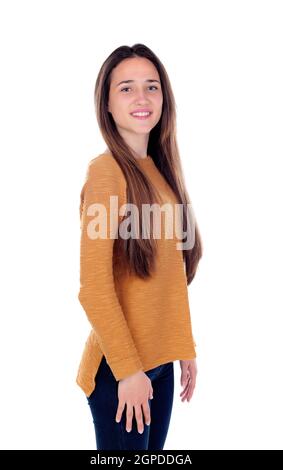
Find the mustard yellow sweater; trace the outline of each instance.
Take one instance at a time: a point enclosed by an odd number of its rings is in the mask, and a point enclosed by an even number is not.
[[[117,240],[110,236],[110,196],[118,196],[118,208],[127,203],[126,194],[126,181],[121,169],[110,152],[106,152],[89,161],[86,177],[81,193],[80,217],[81,223],[80,264],[80,287],[78,297],[92,328],[85,344],[78,371],[76,381],[88,397],[95,388],[95,377],[103,355],[117,381],[122,379],[140,370],[146,371],[159,365],[179,359],[188,360],[196,357],[195,344],[192,333],[185,268],[181,250],[176,250],[176,241],[180,241],[173,232],[173,239],[166,237],[162,231],[161,238],[157,240],[158,247],[157,268],[152,278],[145,280],[126,273],[119,261],[119,253],[116,248]],[[165,203],[178,204],[177,198],[157,168],[152,157],[148,156],[144,159],[139,159],[140,164],[151,180]],[[90,236],[92,228],[91,222],[97,215],[90,206],[94,203],[100,203],[106,208],[107,220],[107,238],[95,238]],[[119,212],[118,221],[122,220],[123,215]]]

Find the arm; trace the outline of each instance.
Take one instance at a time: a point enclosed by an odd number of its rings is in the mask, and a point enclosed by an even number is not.
[[[110,232],[110,195],[118,196],[118,208],[120,204],[120,183],[121,176],[110,160],[98,157],[89,164],[86,180],[81,195],[81,231],[80,254],[80,287],[78,298],[93,328],[100,347],[116,379],[120,380],[144,369],[137,351],[116,293],[112,269],[112,262],[114,239]],[[99,236],[95,239],[93,233],[100,231],[104,223],[106,228],[106,237]],[[97,213],[94,207],[95,203],[101,204]],[[115,228],[113,232],[117,234],[118,224]]]

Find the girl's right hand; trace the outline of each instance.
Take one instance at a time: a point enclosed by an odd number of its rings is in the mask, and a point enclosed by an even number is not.
[[[116,416],[116,422],[120,422],[120,421],[125,405],[127,405],[126,418],[126,429],[129,433],[132,429],[133,407],[135,410],[135,415],[137,423],[138,432],[143,433],[144,429],[143,416],[144,414],[145,422],[148,426],[151,420],[149,403],[148,400],[153,398],[153,389],[149,377],[141,370],[119,381],[118,388],[118,397],[119,401]]]

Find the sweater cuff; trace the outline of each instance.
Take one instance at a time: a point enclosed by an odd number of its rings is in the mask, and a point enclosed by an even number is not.
[[[140,370],[144,370],[142,363],[139,358],[135,357],[127,357],[120,361],[111,361],[109,362],[106,357],[106,361],[108,365],[109,365],[116,380],[117,381],[121,380],[139,371]]]

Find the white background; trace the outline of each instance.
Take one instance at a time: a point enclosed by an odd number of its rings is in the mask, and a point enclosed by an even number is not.
[[[191,313],[198,357],[197,385],[191,402],[180,402],[180,362],[175,362],[175,402],[165,449],[282,449],[282,313],[282,164],[283,84],[282,61],[282,1],[142,1],[27,1],[1,1],[0,14],[1,72],[0,101],[1,149],[1,311],[0,340],[1,376],[0,425],[2,449],[95,449],[95,437],[91,415],[84,394],[75,382],[78,365],[90,326],[77,297],[79,286],[79,197],[88,162],[106,148],[96,124],[93,101],[94,83],[102,62],[117,47],[142,42],[158,55],[169,74],[177,104],[178,141],[188,190],[201,231],[204,253],[195,279],[189,288]]]

